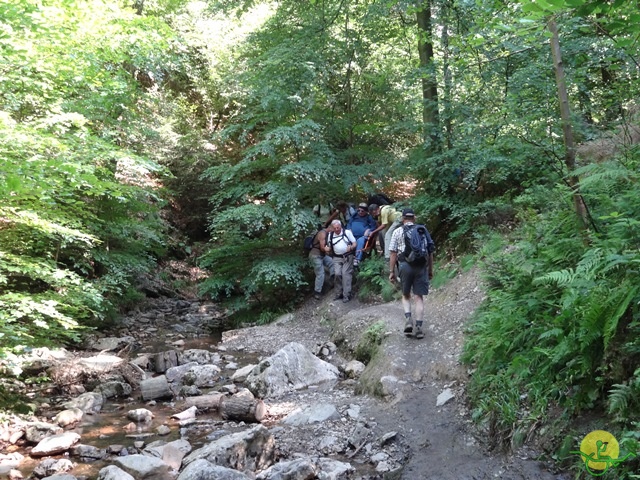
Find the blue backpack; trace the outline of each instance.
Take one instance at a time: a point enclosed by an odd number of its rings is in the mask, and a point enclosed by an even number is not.
[[[435,251],[435,244],[431,238],[427,229],[424,225],[418,224],[402,226],[403,230],[405,245],[405,249],[403,253],[405,261],[411,265],[416,266],[420,266],[426,264],[430,254]]]

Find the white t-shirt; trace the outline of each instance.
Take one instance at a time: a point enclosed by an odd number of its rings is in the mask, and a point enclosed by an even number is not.
[[[333,232],[328,235],[328,242],[333,249],[333,253],[337,255],[344,255],[351,244],[355,244],[356,242],[355,238],[350,230],[343,229],[340,234],[333,233]]]

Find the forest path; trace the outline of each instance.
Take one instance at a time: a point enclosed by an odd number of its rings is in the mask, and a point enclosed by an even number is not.
[[[379,477],[386,479],[482,480],[487,479],[524,480],[568,480],[570,475],[549,473],[544,463],[534,460],[536,453],[523,447],[516,454],[504,455],[489,450],[487,441],[472,423],[466,397],[467,371],[459,362],[463,345],[465,325],[485,297],[477,271],[473,269],[459,275],[426,297],[425,310],[426,337],[421,340],[405,336],[402,332],[404,321],[401,303],[397,301],[381,304],[362,304],[356,298],[348,303],[330,301],[331,294],[321,301],[311,299],[295,312],[272,324],[227,332],[222,344],[273,353],[290,341],[297,341],[312,349],[330,340],[338,344],[343,355],[357,345],[366,330],[375,324],[384,323],[385,334],[379,351],[360,379],[360,385],[367,393],[384,391],[384,399],[354,397],[353,401],[367,405],[362,414],[374,424],[378,434],[394,431],[398,432],[398,443],[403,454],[403,469]],[[437,407],[438,396],[447,389],[455,396],[445,404]]]
[[[409,449],[408,457],[401,478],[409,480],[425,479],[458,480],[505,479],[510,480],[567,479],[571,477],[549,472],[545,464],[531,459],[537,454],[523,447],[516,454],[504,455],[490,451],[487,441],[472,422],[466,399],[467,370],[459,361],[463,349],[464,331],[472,314],[485,298],[477,270],[473,269],[454,278],[443,287],[430,293],[425,300],[426,337],[421,340],[404,336],[401,330],[404,323],[401,303],[397,302],[369,307],[377,312],[376,316],[386,321],[390,332],[383,343],[380,355],[367,373],[373,379],[391,375],[397,378],[398,387],[389,402],[379,403],[372,413],[383,430],[396,425]],[[438,396],[446,392],[455,396],[444,405],[438,406]]]

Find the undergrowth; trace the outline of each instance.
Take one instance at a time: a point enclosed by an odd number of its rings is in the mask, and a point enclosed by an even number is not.
[[[498,252],[485,256],[483,265],[488,297],[469,328],[463,358],[474,370],[469,388],[474,418],[484,426],[496,445],[516,445],[531,437],[537,427],[549,419],[549,411],[564,411],[568,417],[593,409],[609,413],[609,424],[601,426],[622,440],[622,453],[637,451],[640,434],[636,420],[640,411],[640,335],[640,193],[636,164],[609,163],[589,166],[581,169],[583,191],[593,217],[593,229],[586,231],[579,229],[569,193],[563,186],[552,191],[532,189],[518,199],[520,227],[501,242]],[[633,463],[616,468],[617,478],[627,478]],[[495,252],[496,240],[495,234],[486,244]],[[554,439],[547,439],[548,448],[555,448]]]

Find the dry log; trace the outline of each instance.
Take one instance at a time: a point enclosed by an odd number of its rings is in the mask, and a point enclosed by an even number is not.
[[[212,409],[219,409],[222,398],[226,396],[226,394],[220,393],[213,393],[209,394],[200,396],[188,397],[185,400],[184,404],[186,408],[194,406],[200,411]]]
[[[171,392],[165,374],[160,376],[151,378],[140,381],[140,388],[143,400],[149,400],[172,397],[172,392]]]
[[[242,389],[237,393],[228,397],[222,398],[219,409],[223,419],[228,420],[236,420],[248,422],[261,422],[266,414],[266,407],[263,401],[255,398],[251,392],[247,389]]]

